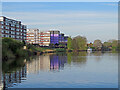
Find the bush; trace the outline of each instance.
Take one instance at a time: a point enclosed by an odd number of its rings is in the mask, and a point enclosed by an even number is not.
[[[11,38],[2,38],[2,58],[5,59],[15,58],[16,55],[21,56],[23,56],[24,53],[23,53],[22,49],[24,44],[23,43],[23,42],[18,41]],[[22,55],[20,55],[20,54],[21,54]]]
[[[6,60],[9,59],[15,58],[15,56],[11,50],[4,49],[3,51],[2,49],[2,59]]]
[[[17,49],[16,52],[15,56],[16,55],[18,57],[24,57],[28,54],[27,53],[25,50],[21,49]]]

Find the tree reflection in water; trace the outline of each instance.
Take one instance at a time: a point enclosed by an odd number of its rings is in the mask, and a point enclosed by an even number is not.
[[[26,80],[28,74],[32,73],[35,74],[39,74],[41,72],[61,72],[59,71],[66,69],[63,67],[67,66],[68,67],[72,65],[79,67],[80,67],[86,64],[87,60],[89,57],[88,53],[86,52],[80,52],[72,53],[74,52],[70,52],[66,53],[52,53],[44,54],[39,56],[31,57],[27,59],[19,58],[16,60],[9,60],[5,62],[3,62],[3,67],[2,65],[3,70],[2,74],[3,80],[4,88],[11,87],[15,87],[13,86],[24,81],[25,80]],[[94,52],[93,54],[92,52],[90,56],[95,56],[96,59],[94,60],[99,60],[101,58],[102,54],[101,52]]]
[[[72,53],[67,53],[67,58],[68,64],[71,64],[71,62],[75,63],[75,65],[79,65],[79,66],[86,63],[86,59],[87,53],[85,52],[75,52],[77,53],[70,52]]]

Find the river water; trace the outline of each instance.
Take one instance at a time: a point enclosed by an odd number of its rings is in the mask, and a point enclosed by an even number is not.
[[[3,62],[3,73],[2,77],[4,88],[118,88],[118,55],[117,53],[107,52],[101,53],[103,52],[96,52],[92,53],[84,52],[80,52],[78,53],[57,53],[45,54],[38,56],[30,57],[26,59],[19,58],[16,60],[10,60],[6,62]]]

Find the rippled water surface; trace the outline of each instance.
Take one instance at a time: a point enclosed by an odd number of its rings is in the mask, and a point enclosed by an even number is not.
[[[116,53],[105,52],[105,53],[98,52],[90,53],[85,52],[82,52],[78,53],[66,53],[50,54],[46,54],[39,56],[31,57],[27,59],[23,59],[11,60],[3,63],[3,83],[4,87],[9,88],[117,88],[118,86],[118,54]]]

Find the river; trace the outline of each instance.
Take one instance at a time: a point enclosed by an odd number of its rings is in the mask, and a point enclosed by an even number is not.
[[[6,62],[3,62],[3,71],[2,76],[3,84],[4,88],[118,88],[118,55],[117,53],[107,52],[101,53],[103,52],[95,52],[91,53],[85,52],[81,52],[77,53],[55,53],[45,54],[38,56],[30,57],[26,59],[19,58],[15,60],[10,60]]]

